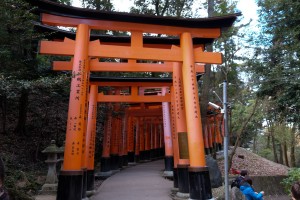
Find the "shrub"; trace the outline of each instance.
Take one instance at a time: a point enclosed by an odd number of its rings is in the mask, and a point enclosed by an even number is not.
[[[291,186],[295,181],[299,181],[300,179],[300,168],[294,168],[290,169],[288,173],[288,177],[282,180],[281,184],[284,186],[285,192],[290,193]]]

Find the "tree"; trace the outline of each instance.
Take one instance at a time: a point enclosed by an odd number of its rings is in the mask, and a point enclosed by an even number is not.
[[[114,9],[113,5],[110,0],[81,0],[82,4],[82,6],[86,8],[98,10],[105,11],[113,11]]]
[[[142,14],[146,14],[160,16],[168,16],[185,17],[189,17],[193,16],[193,13],[191,12],[191,8],[193,4],[193,0],[135,0],[134,2],[135,6],[131,8],[131,12],[133,13]]]

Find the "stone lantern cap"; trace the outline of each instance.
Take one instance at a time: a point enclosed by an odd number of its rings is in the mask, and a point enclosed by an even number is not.
[[[56,146],[55,141],[56,140],[51,140],[51,144],[42,151],[42,153],[60,153],[59,148]]]

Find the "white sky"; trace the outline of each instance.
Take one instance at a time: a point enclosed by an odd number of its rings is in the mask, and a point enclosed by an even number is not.
[[[237,7],[242,13],[245,19],[245,20],[249,21],[249,19],[254,19],[252,20],[257,21],[257,13],[256,15],[257,6],[255,2],[255,0],[239,0]],[[124,12],[128,12],[130,7],[134,5],[133,4],[134,0],[112,0],[113,5],[114,4],[116,11]],[[81,4],[79,0],[73,0],[73,6],[80,7],[81,7]]]

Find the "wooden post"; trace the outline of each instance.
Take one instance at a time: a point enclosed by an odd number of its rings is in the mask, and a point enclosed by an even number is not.
[[[81,200],[82,196],[82,160],[83,132],[85,131],[84,122],[86,99],[86,91],[88,80],[87,81],[88,67],[88,49],[90,29],[88,25],[83,24],[79,24],[77,29],[76,36],[74,56],[71,85],[70,95],[66,138],[63,169],[60,174],[57,195],[57,200]]]
[[[165,169],[164,174],[169,176],[173,176],[173,167],[174,163],[173,152],[172,139],[171,128],[170,111],[170,107],[168,102],[164,102],[162,103],[163,115],[163,126],[165,150]],[[164,96],[167,92],[167,88],[163,86],[162,91],[162,96]]]
[[[127,166],[128,164],[128,158],[127,143],[128,127],[128,122],[127,124],[128,118],[128,114],[126,112],[127,109],[125,109],[125,112],[122,117],[122,136],[123,140],[122,138],[123,144],[122,154],[123,160],[122,158],[123,162],[123,166]]]
[[[97,109],[97,102],[98,86],[96,85],[92,85],[90,86],[89,99],[89,103],[88,118],[87,123],[88,121],[87,128],[87,135],[86,137],[87,141],[86,150],[85,150],[88,156],[87,169],[87,191],[93,191],[94,189],[94,178],[95,172],[94,167],[95,147],[96,129]]]
[[[188,142],[187,137],[188,134],[186,124],[186,114],[184,98],[183,99],[184,93],[182,75],[182,64],[177,62],[173,62],[173,79],[174,95],[174,99],[175,115],[174,115],[176,127],[176,133],[178,148],[178,152],[179,156],[177,168],[178,182],[178,191],[177,195],[181,197],[189,197],[189,179],[188,175],[189,159]]]
[[[178,190],[178,171],[177,166],[179,162],[178,136],[176,127],[175,110],[175,99],[174,88],[173,85],[170,89],[171,95],[171,111],[172,137],[173,155],[174,159],[173,174],[173,184],[174,190]]]
[[[128,159],[129,164],[130,163],[134,163],[134,154],[135,156],[134,151],[134,130],[133,117],[129,116],[127,122],[128,127],[127,142]]]
[[[110,160],[110,152],[111,144],[112,126],[112,103],[108,103],[108,110],[106,116],[106,120],[104,126],[104,130],[103,143],[102,150],[101,163],[100,174],[103,174],[103,176],[109,176],[112,174]]]
[[[135,162],[139,162],[140,146],[140,138],[139,140],[140,134],[139,136],[140,129],[139,122],[139,118],[135,118],[134,120],[135,128],[135,152],[134,150],[135,154]]]
[[[189,173],[190,199],[212,199],[212,194],[210,181],[208,168],[206,166],[202,128],[200,110],[198,94],[198,87],[196,79],[195,66],[194,52],[191,34],[187,32],[181,34],[180,39],[180,43],[182,52],[183,60],[182,72],[183,76],[184,96],[185,103],[186,117],[187,126],[188,134],[188,145],[190,162]]]
[[[118,133],[120,129],[119,130],[119,125],[118,118],[115,113],[119,111],[119,103],[116,103],[113,107],[114,115],[113,113],[112,123],[112,127],[111,146],[111,150],[110,154],[111,168],[113,170],[118,170],[119,168],[119,137],[119,133]]]

